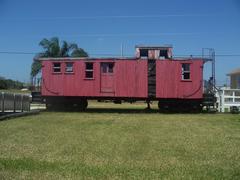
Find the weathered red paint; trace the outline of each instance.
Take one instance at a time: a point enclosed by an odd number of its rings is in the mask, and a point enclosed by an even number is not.
[[[78,58],[80,59],[52,59],[51,58],[42,60],[42,96],[77,96],[89,98],[97,98],[101,97],[116,98],[118,97],[123,98],[148,99],[148,60],[146,59],[86,59]],[[202,70],[203,60],[199,59],[190,59],[186,60],[156,60],[156,99],[169,98],[186,99],[201,99],[203,91],[202,83],[203,75]],[[182,80],[181,71],[182,63],[190,63],[191,79],[189,80]],[[85,79],[85,62],[93,62],[93,79]],[[105,62],[109,62],[114,63],[114,68],[113,73],[105,73],[101,72],[101,63]],[[53,65],[53,62],[61,62],[61,73],[53,73],[52,69]],[[74,64],[72,73],[65,73],[65,62],[73,62]]]
[[[43,68],[42,69],[42,79],[43,77],[42,94],[44,96],[73,96],[96,97],[126,97],[143,98],[147,97],[147,61],[129,60],[106,60],[102,59],[96,60],[74,60],[74,68],[73,73],[64,73],[65,66],[65,62],[68,62],[70,60],[62,60],[58,61],[62,63],[61,73],[52,73],[52,63],[56,61],[48,60],[42,61]],[[101,73],[100,68],[100,64],[103,62],[110,62],[114,63],[114,73],[110,74],[106,73],[106,74]],[[93,79],[85,79],[85,62],[93,62],[94,66]]]
[[[168,98],[189,99],[198,99],[202,98],[203,90],[203,70],[202,72],[203,65],[203,61],[201,60],[195,59],[193,60],[183,60],[185,61],[177,60],[172,60],[162,61],[164,60],[157,61],[156,66],[156,97],[159,98]],[[182,63],[189,63],[190,65],[190,80],[182,80],[182,73],[181,69]]]

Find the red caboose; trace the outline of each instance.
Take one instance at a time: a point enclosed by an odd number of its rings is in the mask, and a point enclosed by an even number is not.
[[[41,94],[46,100],[47,107],[63,105],[68,107],[73,106],[77,106],[81,109],[87,108],[87,99],[122,101],[131,101],[144,100],[148,102],[156,100],[159,101],[159,108],[163,109],[184,107],[199,110],[203,99],[203,68],[204,60],[200,58],[186,58],[176,59],[172,57],[172,46],[136,46],[136,57],[132,58],[69,58],[41,58],[42,66],[42,85]]]

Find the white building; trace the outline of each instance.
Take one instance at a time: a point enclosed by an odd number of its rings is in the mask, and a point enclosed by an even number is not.
[[[235,106],[240,110],[240,68],[237,68],[226,75],[230,77],[230,87],[221,87],[216,93],[218,109],[219,112],[230,112],[230,107]]]
[[[216,93],[218,108],[218,112],[230,112],[230,107],[233,106],[237,106],[240,110],[240,89],[232,89],[225,87],[223,87],[219,89],[220,90]]]

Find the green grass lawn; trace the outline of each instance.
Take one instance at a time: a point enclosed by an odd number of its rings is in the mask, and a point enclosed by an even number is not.
[[[101,102],[98,106],[94,103],[87,112],[82,113],[78,112],[44,112],[38,115],[19,118],[0,122],[0,179],[165,179],[240,179],[240,115],[222,114],[161,114],[154,111],[146,112],[139,109],[145,108],[140,104],[130,105],[113,105]],[[112,110],[104,108],[112,106]]]

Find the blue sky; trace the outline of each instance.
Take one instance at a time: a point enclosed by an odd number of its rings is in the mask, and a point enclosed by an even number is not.
[[[107,54],[120,55],[120,48],[122,43],[124,46],[124,55],[134,55],[134,45],[139,44],[155,45],[162,44],[172,44],[174,48],[174,55],[196,55],[201,54],[202,47],[210,47],[215,49],[217,55],[232,54],[240,54],[240,0],[186,0],[182,1],[178,0],[123,0],[119,1],[109,0],[90,0],[86,1],[74,0],[63,1],[57,0],[43,0],[39,1],[25,0],[0,0],[0,52],[10,51],[25,52],[29,52],[33,53],[42,51],[38,44],[41,39],[56,36],[63,40],[76,43],[87,51],[91,56],[101,56],[101,54]],[[0,75],[5,77],[27,82],[29,78],[31,63],[34,55],[17,55],[0,53]],[[218,85],[226,82],[226,74],[233,69],[240,66],[240,56],[234,56],[228,57],[216,56],[216,72]],[[208,67],[204,73],[208,74]]]

